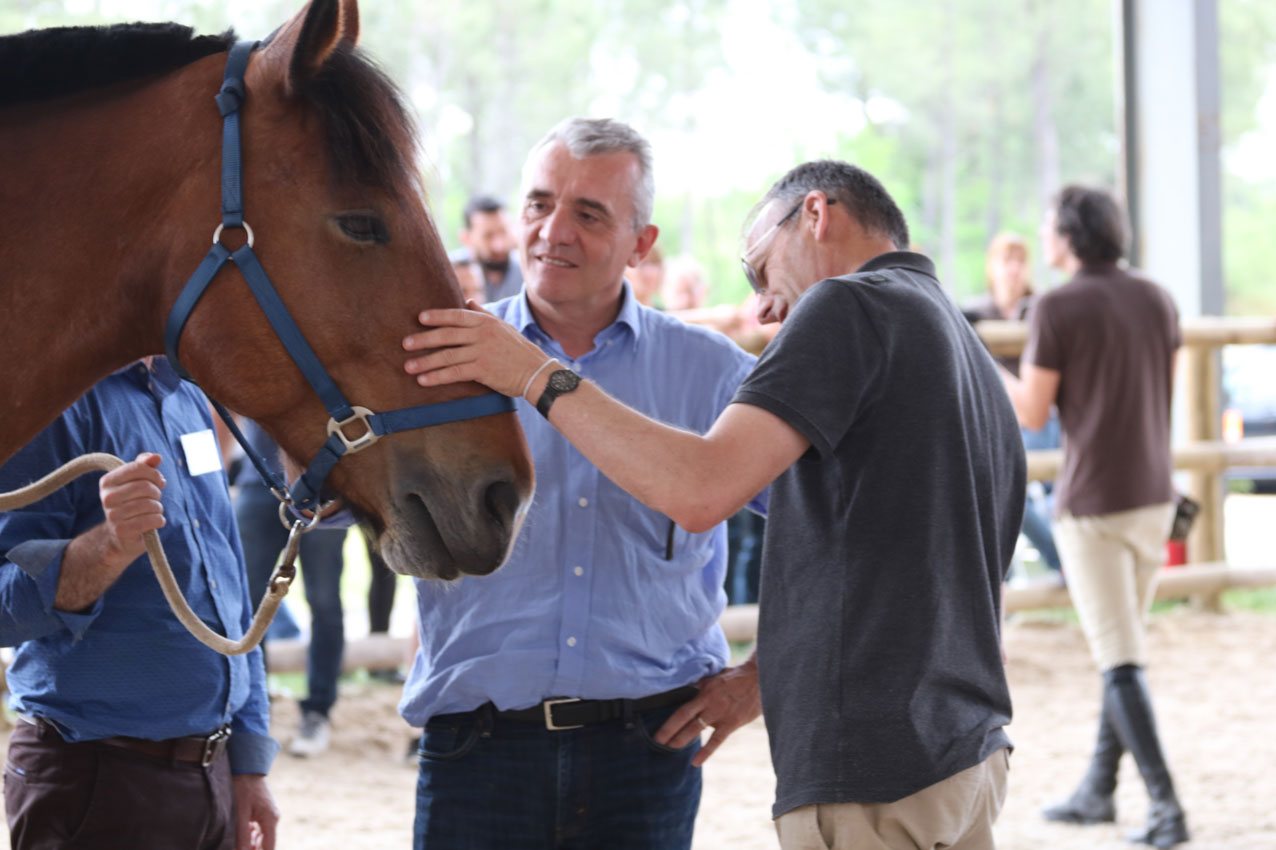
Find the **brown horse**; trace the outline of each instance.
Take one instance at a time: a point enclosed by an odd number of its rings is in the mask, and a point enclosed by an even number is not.
[[[222,83],[230,36],[192,38],[183,26],[130,26],[40,31],[0,39],[0,239],[0,306],[8,364],[0,373],[0,462],[8,457],[100,378],[143,356],[164,352],[164,322],[183,284],[206,253],[219,210],[222,119],[212,100]],[[401,339],[415,328],[414,315],[427,306],[461,306],[461,294],[427,210],[415,165],[415,134],[393,86],[355,50],[359,22],[355,0],[314,0],[249,59],[242,113],[244,211],[255,232],[255,251],[301,331],[350,402],[377,412],[476,395],[477,384],[437,393],[420,389],[402,370]],[[502,414],[394,434],[337,464],[329,484],[357,511],[395,571],[425,577],[488,573],[504,561],[530,498],[534,473],[515,414]],[[181,361],[209,395],[262,424],[291,457],[307,462],[326,439],[328,414],[281,345],[235,267],[222,268],[188,322],[180,347]],[[222,237],[228,244],[245,238],[239,229]]]

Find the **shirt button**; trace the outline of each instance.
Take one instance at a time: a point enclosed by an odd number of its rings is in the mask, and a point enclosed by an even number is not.
[[[566,642],[567,642],[568,646],[574,647],[577,642],[575,637],[569,637]]]
[[[576,576],[582,576],[584,572],[582,566],[576,566],[573,571]]]
[[[217,588],[217,584],[215,580],[210,580],[210,588],[215,590]]]
[[[579,507],[587,507],[588,503],[588,499],[584,497],[580,497],[578,500]]]
[[[179,468],[184,468],[185,464],[183,458],[179,456],[176,460],[176,464],[177,464]]]
[[[198,519],[194,519],[192,525],[193,523],[194,528],[199,529],[201,526],[200,522]]]

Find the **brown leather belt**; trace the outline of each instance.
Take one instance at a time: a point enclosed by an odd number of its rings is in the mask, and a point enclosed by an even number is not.
[[[232,733],[228,724],[206,735],[187,736],[159,741],[123,736],[87,741],[81,744],[100,744],[142,754],[157,759],[177,763],[197,764],[206,768],[225,754]],[[43,718],[32,717],[22,714],[20,718],[34,726],[42,737],[49,736],[55,740],[64,740],[57,728]]]
[[[184,763],[198,764],[206,768],[225,754],[231,734],[230,728],[225,726],[207,735],[201,736],[188,736],[158,741],[122,736],[97,740],[97,743],[143,754],[162,760]]]

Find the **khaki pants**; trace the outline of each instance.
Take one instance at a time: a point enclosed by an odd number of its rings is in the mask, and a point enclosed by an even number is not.
[[[1174,511],[1173,504],[1159,504],[1142,508],[1102,515],[1077,517],[1065,513],[1056,525],[1056,538],[1069,591],[1093,656],[1102,672],[1125,664],[1146,665],[1143,620],[1153,600]]]
[[[1003,748],[981,763],[900,800],[888,803],[840,803],[803,806],[786,813],[775,821],[782,850],[933,850],[938,847],[953,850],[991,850],[994,846],[993,825],[1005,800],[1010,751]]]

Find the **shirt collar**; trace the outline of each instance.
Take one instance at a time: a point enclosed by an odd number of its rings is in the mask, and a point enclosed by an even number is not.
[[[927,275],[938,280],[933,262],[924,255],[908,251],[891,251],[876,256],[864,263],[855,273],[863,273],[885,269],[902,269]]]
[[[153,357],[149,370],[144,361],[138,360],[114,372],[112,376],[121,376],[144,388],[153,381],[162,394],[170,393],[180,385],[181,379],[165,356],[158,355]]]
[[[621,303],[620,311],[613,323],[599,332],[595,339],[596,343],[603,340],[615,333],[614,329],[619,326],[628,327],[635,344],[641,335],[642,321],[641,313],[642,307],[634,296],[627,280],[622,282]],[[525,285],[516,298],[513,308],[508,320],[513,325],[525,336],[531,337],[532,331],[544,338],[549,337],[538,325],[531,309]]]

